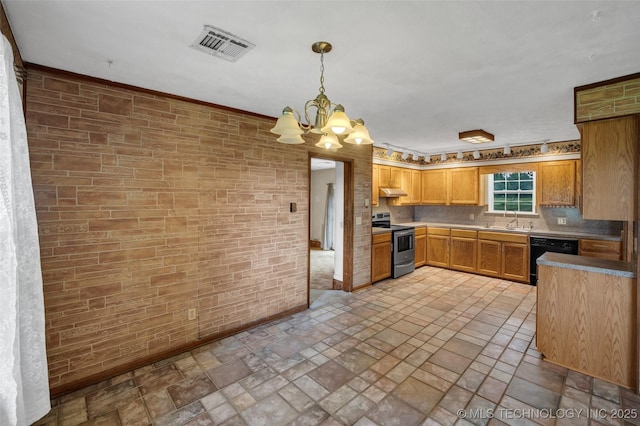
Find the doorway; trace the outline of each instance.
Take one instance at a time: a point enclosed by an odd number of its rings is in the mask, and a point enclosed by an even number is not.
[[[345,251],[352,250],[349,238],[344,239],[347,234],[347,227],[352,230],[352,225],[346,212],[353,209],[348,207],[351,197],[345,197],[345,189],[352,187],[347,182],[346,176],[350,176],[351,164],[337,159],[311,157],[310,162],[309,254],[309,307],[316,307],[347,295],[351,284],[350,279],[345,280],[345,276],[350,278],[350,267],[345,275]]]

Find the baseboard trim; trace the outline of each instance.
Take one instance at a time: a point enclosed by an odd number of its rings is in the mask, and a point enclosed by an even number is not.
[[[87,377],[76,381],[59,386],[50,389],[50,398],[54,399],[64,395],[115,377],[119,375],[180,354],[210,343],[239,333],[254,327],[260,325],[283,318],[308,309],[308,303],[272,316],[268,317],[228,330],[224,331],[170,350],[149,356]]]
[[[343,282],[334,278],[333,277],[332,284],[332,289],[335,290],[343,290]]]
[[[368,282],[352,289],[352,291],[358,291],[366,288],[372,286],[372,283],[370,282]]]

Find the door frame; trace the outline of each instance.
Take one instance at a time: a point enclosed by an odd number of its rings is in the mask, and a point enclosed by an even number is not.
[[[335,155],[329,152],[325,153],[309,152],[308,159],[308,187],[307,246],[307,306],[310,306],[310,282],[311,266],[310,262],[311,238],[311,158],[325,159],[343,163],[344,167],[343,194],[344,194],[343,239],[343,270],[342,291],[351,292],[353,288],[353,269],[354,247],[354,200],[355,196],[354,191],[354,163],[353,159],[343,157]]]

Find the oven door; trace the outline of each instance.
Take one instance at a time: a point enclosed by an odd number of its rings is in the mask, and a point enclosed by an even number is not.
[[[392,267],[392,273],[393,279],[414,271],[415,269],[415,256],[414,245],[415,233],[414,229],[409,229],[405,230],[401,230],[393,231],[393,244]]]

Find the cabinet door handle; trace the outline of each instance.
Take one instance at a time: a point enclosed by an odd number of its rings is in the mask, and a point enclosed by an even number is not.
[[[593,244],[594,247],[604,248],[608,248],[608,246],[603,244]]]

